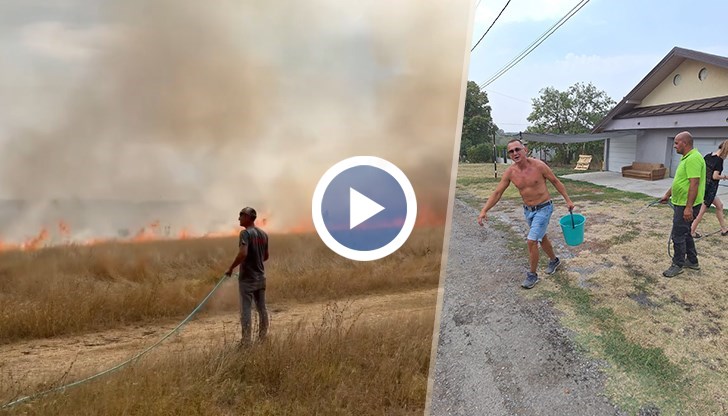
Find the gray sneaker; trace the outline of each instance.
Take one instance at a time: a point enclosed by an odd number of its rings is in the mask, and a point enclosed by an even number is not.
[[[522,287],[526,289],[530,289],[536,285],[538,283],[539,279],[537,273],[527,272],[527,276],[526,278],[521,285]]]
[[[698,262],[692,263],[691,261],[687,260],[686,261],[684,267],[694,270],[700,270],[700,267]]]
[[[674,277],[684,272],[683,267],[679,266],[675,264],[672,264],[667,270],[663,272],[663,276],[667,277],[669,278]]]
[[[550,275],[554,273],[560,265],[560,260],[557,256],[555,259],[549,261],[548,265],[546,269],[546,274]]]

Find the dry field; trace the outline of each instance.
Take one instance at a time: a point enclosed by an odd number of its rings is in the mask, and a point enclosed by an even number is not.
[[[394,254],[380,261],[359,263],[346,260],[329,251],[315,235],[271,235],[271,258],[267,264],[269,308],[272,312],[271,338],[264,344],[240,351],[235,281],[226,282],[196,319],[157,349],[131,365],[86,384],[32,400],[5,410],[9,414],[418,414],[424,407],[443,235],[443,228],[416,229],[405,246]],[[219,279],[237,250],[234,238],[124,244],[107,244],[88,247],[59,247],[30,252],[0,252],[0,403],[5,403],[22,396],[64,385],[114,365],[152,344],[187,315]]]
[[[668,206],[647,206],[654,198],[575,181],[563,180],[578,212],[587,218],[584,244],[576,247],[565,246],[557,218],[566,213],[561,197],[551,188],[557,206],[548,232],[565,262],[559,272],[543,280],[533,291],[523,293],[527,296],[548,297],[562,313],[562,322],[576,333],[577,340],[591,355],[608,362],[609,392],[615,403],[633,413],[658,409],[663,414],[728,414],[728,360],[724,357],[728,347],[728,284],[726,238],[716,234],[697,241],[701,271],[687,271],[672,280],[662,277],[661,272],[669,266],[668,247],[672,213]],[[492,165],[460,165],[457,196],[479,208],[496,185]],[[517,190],[512,185],[492,212],[501,214],[495,226],[513,227],[513,250],[522,250],[526,264],[524,223]],[[719,229],[713,210],[705,216],[700,228],[706,233]]]

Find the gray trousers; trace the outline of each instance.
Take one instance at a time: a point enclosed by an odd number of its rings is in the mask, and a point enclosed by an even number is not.
[[[672,231],[672,238],[674,247],[673,264],[683,267],[685,265],[686,259],[692,263],[697,264],[698,260],[694,239],[690,233],[692,222],[685,221],[683,217],[685,206],[674,205],[674,211]],[[700,211],[700,205],[692,207],[694,219]]]
[[[250,343],[252,339],[251,329],[252,325],[252,304],[254,303],[259,316],[258,339],[260,340],[264,339],[267,333],[269,322],[267,310],[265,302],[265,285],[251,285],[249,282],[239,281],[240,309],[242,333],[242,343]],[[256,287],[257,286],[262,286],[262,288]]]

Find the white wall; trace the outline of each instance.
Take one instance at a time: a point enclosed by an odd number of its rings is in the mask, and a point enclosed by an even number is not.
[[[677,163],[681,156],[676,153],[673,147],[673,142],[675,135],[686,130],[692,134],[694,139],[694,143],[702,155],[714,150],[723,140],[728,139],[728,128],[695,128],[684,127],[676,129],[664,129],[646,130],[637,138],[636,161],[652,163],[662,163],[668,168],[669,176],[673,178]]]
[[[636,149],[636,136],[628,136],[626,137],[609,139],[608,160],[607,170],[621,173],[621,168],[631,164],[635,161]]]

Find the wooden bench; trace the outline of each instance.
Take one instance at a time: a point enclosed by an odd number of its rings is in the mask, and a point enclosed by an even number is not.
[[[623,177],[651,180],[651,181],[665,178],[666,169],[663,163],[658,163],[634,162],[629,166],[623,166],[621,170]]]

